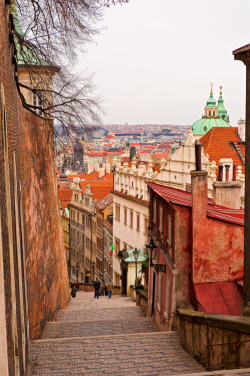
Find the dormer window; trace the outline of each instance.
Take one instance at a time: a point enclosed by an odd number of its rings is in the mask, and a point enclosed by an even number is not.
[[[209,111],[209,116],[211,116],[211,111]]]
[[[213,111],[213,116],[215,116],[215,111]]]

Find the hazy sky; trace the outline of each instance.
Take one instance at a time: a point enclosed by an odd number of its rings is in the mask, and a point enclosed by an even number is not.
[[[89,45],[87,52],[81,57],[79,69],[88,68],[88,72],[96,74],[94,78],[98,94],[102,96],[107,116],[103,116],[104,123],[149,123],[192,124],[201,117],[210,89],[210,82],[214,83],[214,96],[217,101],[219,94],[219,85],[223,86],[224,103],[229,113],[231,125],[236,125],[239,118],[245,118],[245,68],[242,62],[234,61],[232,51],[250,42],[250,0],[131,0],[128,4],[106,8],[102,25],[103,29],[93,44]]]

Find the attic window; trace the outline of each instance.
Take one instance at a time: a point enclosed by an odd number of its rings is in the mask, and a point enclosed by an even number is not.
[[[204,131],[207,131],[207,126],[204,126]]]

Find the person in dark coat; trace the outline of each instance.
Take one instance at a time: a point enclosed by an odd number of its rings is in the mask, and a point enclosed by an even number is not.
[[[94,283],[95,292],[95,296],[93,297],[98,298],[99,298],[100,290],[101,283],[97,277]]]
[[[76,296],[77,289],[75,285],[75,283],[72,287],[71,291],[71,295],[74,299]]]

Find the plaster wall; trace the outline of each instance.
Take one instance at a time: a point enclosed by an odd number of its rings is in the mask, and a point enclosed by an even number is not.
[[[127,249],[139,248],[142,249],[144,248],[147,240],[147,233],[145,233],[144,219],[149,217],[149,211],[148,206],[141,204],[121,196],[114,194],[113,201],[113,209],[114,213],[113,224],[113,233],[114,241],[119,238],[120,242],[120,250],[124,249],[124,242],[127,246]],[[120,220],[117,220],[115,214],[117,205],[120,206]],[[140,215],[140,227],[138,232],[136,226],[137,220],[136,216],[138,212]],[[124,215],[124,207],[127,208],[127,223],[125,226]],[[130,211],[133,211],[133,227],[130,226]]]
[[[194,243],[193,256],[193,275],[194,283],[218,282],[223,281],[232,281],[239,277],[243,276],[244,243],[244,227],[228,223],[204,216],[200,221],[198,227],[203,230],[197,231]]]

